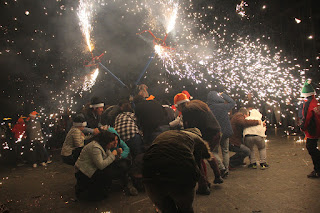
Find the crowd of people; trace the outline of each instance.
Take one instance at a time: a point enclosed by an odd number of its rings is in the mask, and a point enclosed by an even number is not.
[[[97,97],[93,97],[88,105],[80,112],[73,116],[71,125],[64,139],[61,151],[61,156],[64,163],[74,167],[76,181],[75,192],[78,200],[101,200],[108,196],[114,179],[120,180],[123,188],[128,195],[136,195],[141,191],[145,191],[156,206],[163,212],[193,212],[192,205],[195,193],[202,195],[210,195],[211,184],[208,178],[207,164],[211,168],[215,177],[212,184],[222,184],[232,169],[246,165],[244,160],[248,156],[250,163],[247,168],[264,170],[268,168],[265,140],[266,136],[266,123],[258,109],[251,105],[241,108],[235,113],[236,102],[224,92],[209,91],[206,102],[195,99],[185,90],[175,95],[173,106],[167,101],[162,104],[149,94],[146,86],[142,85],[138,94],[132,98],[122,100],[116,105],[105,107],[105,103]],[[28,150],[27,160],[34,168],[38,165],[46,166],[50,161],[40,124],[37,120],[37,112],[30,113],[27,119],[19,118],[17,123],[12,129],[15,139]],[[306,82],[302,90],[302,96],[306,98],[301,115],[301,129],[305,132],[307,139],[307,148],[314,164],[314,171],[307,177],[320,177],[320,155],[317,146],[317,141],[320,136],[320,107],[310,82]],[[259,161],[257,162],[254,147],[258,147]],[[222,153],[222,159],[219,154],[220,149]],[[230,157],[229,152],[235,153]]]

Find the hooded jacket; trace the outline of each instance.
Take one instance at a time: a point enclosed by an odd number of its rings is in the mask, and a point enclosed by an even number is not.
[[[301,128],[305,134],[307,139],[308,138],[315,139],[320,138],[320,105],[317,100],[316,100],[314,95],[307,97],[304,104],[303,103],[302,121]]]
[[[235,107],[236,103],[234,100],[227,95],[223,93],[220,97],[217,91],[210,91],[208,94],[207,99],[207,103],[212,112],[218,121],[221,127],[221,132],[223,133],[223,137],[228,138],[233,134],[233,130],[232,129],[228,112]],[[227,103],[224,102],[227,101]]]
[[[118,148],[122,148],[123,151],[121,155],[121,158],[127,158],[130,152],[130,150],[126,143],[120,138],[120,136],[114,128],[110,127],[106,130],[112,133],[117,135],[118,137],[118,139],[119,143],[117,143],[117,147],[112,149],[111,148],[111,153],[113,150],[117,150]]]
[[[263,137],[266,137],[265,133],[266,129],[263,125],[262,123],[259,125],[254,126],[246,127],[243,132],[243,136],[250,135],[255,135]],[[246,120],[260,120],[262,119],[262,115],[258,110],[254,109],[253,108],[250,112],[250,116],[247,117]]]

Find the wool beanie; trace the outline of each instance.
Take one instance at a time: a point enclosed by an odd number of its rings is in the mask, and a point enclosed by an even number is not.
[[[311,79],[308,79],[304,84],[304,85],[301,91],[301,96],[305,98],[316,94],[314,89],[313,88],[311,84]]]
[[[178,93],[174,98],[174,103],[175,107],[178,107],[178,105],[183,103],[188,102],[190,101],[184,93]]]

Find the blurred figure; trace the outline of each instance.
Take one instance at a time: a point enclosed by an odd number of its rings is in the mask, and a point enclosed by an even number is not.
[[[44,139],[40,122],[36,119],[38,112],[34,111],[29,114],[29,120],[26,127],[26,132],[27,138],[29,145],[28,149],[29,147],[30,160],[33,165],[34,168],[37,167],[37,164],[44,166],[48,165],[46,163],[48,160],[48,156],[47,152],[45,148]]]
[[[183,131],[175,130],[166,131],[158,136],[146,152],[143,159],[143,175],[145,188],[148,195],[152,202],[163,212],[179,212],[190,213],[194,212],[193,207],[194,194],[196,184],[199,178],[199,167],[201,159],[209,159],[210,155],[209,148],[206,142],[201,138],[201,134],[199,130],[195,128],[191,129],[187,129]]]

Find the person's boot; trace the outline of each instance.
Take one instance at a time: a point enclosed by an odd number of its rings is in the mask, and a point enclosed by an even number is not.
[[[203,195],[210,195],[211,192],[210,191],[209,187],[205,185],[201,186],[198,186],[198,189],[196,190],[196,194]]]
[[[129,176],[128,181],[126,188],[126,193],[131,196],[136,196],[138,195],[138,191],[133,185],[131,178]]]
[[[214,182],[214,184],[222,184],[224,182],[222,177],[220,176],[216,176]]]
[[[313,171],[308,175],[306,176],[309,178],[320,178],[320,172]]]

